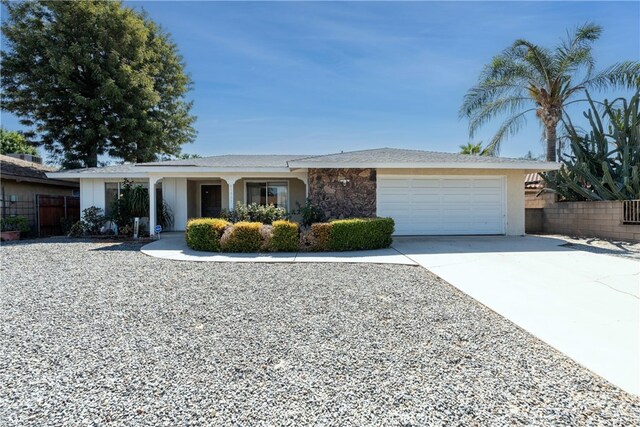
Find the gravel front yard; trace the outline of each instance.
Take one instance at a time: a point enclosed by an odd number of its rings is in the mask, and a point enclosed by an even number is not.
[[[522,425],[634,425],[640,418],[640,400],[622,392],[419,267],[340,264],[226,264],[167,261],[142,255],[134,245],[43,240],[1,246],[0,324],[0,425],[231,425],[293,425],[310,424],[371,425]]]

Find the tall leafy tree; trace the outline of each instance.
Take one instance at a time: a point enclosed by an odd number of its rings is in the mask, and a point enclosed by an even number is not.
[[[15,153],[37,155],[37,151],[35,147],[29,144],[23,134],[16,131],[8,131],[0,127],[0,154],[6,154]]]
[[[28,1],[4,3],[8,14],[2,28],[7,48],[2,54],[2,108],[19,116],[24,125],[29,126],[47,150],[69,167],[95,167],[101,155],[137,162],[155,160],[158,155],[178,155],[182,145],[195,140],[194,117],[190,113],[192,103],[184,99],[191,85],[184,63],[169,35],[144,15],[115,1]]]
[[[527,115],[534,113],[543,126],[546,143],[546,160],[556,161],[557,127],[563,116],[565,107],[586,90],[593,89],[621,88],[634,89],[640,86],[640,63],[636,61],[620,62],[600,71],[595,71],[595,61],[592,55],[592,44],[601,37],[602,27],[589,23],[578,27],[565,38],[557,47],[550,49],[525,40],[519,40],[494,58],[483,70],[476,85],[466,93],[459,115],[469,119],[469,130],[472,137],[480,127],[496,117],[507,115],[506,119],[501,125],[487,147],[491,152],[498,152],[501,143],[505,138],[518,132],[526,120]]]

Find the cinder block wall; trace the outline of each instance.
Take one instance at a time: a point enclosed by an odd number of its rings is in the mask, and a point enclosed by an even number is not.
[[[547,203],[543,210],[543,233],[553,233],[580,236],[606,238],[640,242],[640,225],[628,225],[622,223],[622,209],[623,203],[619,201],[591,201],[587,202],[569,202]]]

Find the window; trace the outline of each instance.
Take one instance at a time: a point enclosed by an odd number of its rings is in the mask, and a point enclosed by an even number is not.
[[[105,215],[109,216],[111,213],[112,205],[119,197],[119,183],[115,182],[106,182],[105,185]]]
[[[106,216],[110,216],[112,205],[120,196],[121,190],[125,182],[105,182],[105,207],[104,211]],[[141,186],[144,188],[148,188],[148,183],[144,182],[132,182],[133,186]]]
[[[246,187],[246,198],[247,204],[255,203],[261,205],[267,205],[272,204],[277,207],[288,209],[288,182],[247,182]]]

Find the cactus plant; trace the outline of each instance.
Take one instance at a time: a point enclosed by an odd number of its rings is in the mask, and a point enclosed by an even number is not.
[[[591,108],[583,115],[589,120],[590,130],[586,132],[578,131],[568,117],[564,123],[571,150],[561,158],[563,165],[559,171],[542,174],[547,184],[547,190],[558,193],[563,199],[571,201],[588,200],[625,200],[640,199],[640,90],[629,100],[620,98],[611,102],[605,101],[599,112],[595,103],[587,94]]]

